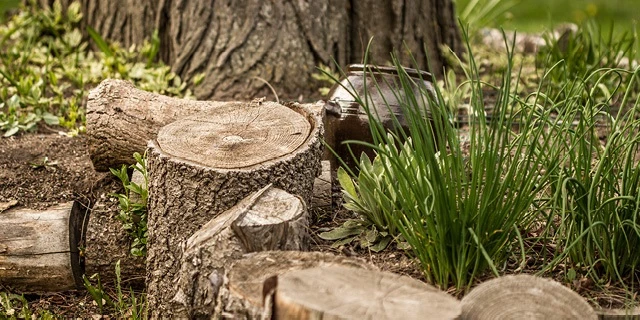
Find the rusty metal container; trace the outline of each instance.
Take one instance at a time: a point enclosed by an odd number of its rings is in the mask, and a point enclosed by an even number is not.
[[[359,105],[351,92],[357,93],[363,100],[365,95],[365,84],[369,102],[369,107],[373,114],[377,114],[378,118],[387,130],[394,130],[392,114],[396,116],[403,129],[408,133],[407,123],[402,111],[401,103],[406,97],[398,76],[398,70],[394,67],[390,67],[367,65],[357,64],[353,64],[348,66],[345,78],[331,89],[329,98],[326,104],[327,116],[325,125],[326,131],[325,140],[348,165],[354,168],[356,163],[352,158],[346,145],[340,142],[347,140],[357,140],[369,142],[373,142],[369,125],[369,118],[363,107]],[[418,69],[405,68],[406,72],[413,81],[411,94],[420,102],[426,104],[422,109],[428,122],[431,120],[428,104],[423,94],[427,93],[435,97],[433,86],[430,81],[432,77],[430,73]],[[350,148],[358,158],[363,151],[372,158],[374,154],[373,150],[351,143]],[[331,152],[327,150],[325,154],[325,159],[331,159],[335,165],[335,160]]]

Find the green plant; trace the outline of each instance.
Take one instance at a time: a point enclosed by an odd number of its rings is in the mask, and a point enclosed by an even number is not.
[[[117,78],[129,80],[144,90],[183,97],[192,97],[185,81],[171,71],[169,67],[156,60],[159,49],[159,38],[157,32],[141,46],[133,46],[127,49],[121,48],[118,44],[105,41],[92,29],[87,30],[100,51],[95,53],[88,50],[88,43],[83,40],[81,31],[78,27],[82,17],[80,2],[72,2],[64,12],[59,0],[54,1],[52,7],[42,8],[35,0],[31,0],[5,23],[0,25],[0,129],[6,137],[20,132],[35,130],[38,125],[59,126],[71,131],[69,135],[75,135],[84,131],[84,104],[90,88],[107,78]],[[204,75],[196,75],[191,82],[195,85],[202,81]]]
[[[54,319],[54,317],[49,311],[41,311],[36,313],[30,308],[28,303],[24,296],[5,292],[0,292],[0,319],[30,319],[34,318],[45,319]]]
[[[334,83],[334,79],[339,78],[339,74],[338,74],[329,67],[323,64],[321,64],[317,67],[318,71],[310,75],[315,79],[328,85],[318,88],[319,92],[322,96],[326,96],[329,94],[331,87]]]
[[[116,291],[114,297],[107,293],[102,285],[98,274],[93,275],[91,279],[96,279],[97,284],[95,285],[91,284],[90,278],[83,274],[83,279],[85,287],[98,306],[101,314],[105,314],[105,307],[113,308],[117,312],[118,318],[137,319],[147,319],[147,313],[146,298],[145,294],[141,294],[136,297],[135,291],[131,290],[127,296],[122,292],[121,283],[121,278],[120,261],[118,260],[115,266],[116,282],[115,287]]]
[[[134,165],[129,166],[123,165],[120,170],[110,169],[111,173],[120,179],[124,187],[124,193],[111,194],[118,199],[120,210],[116,218],[122,222],[124,230],[128,233],[132,240],[130,251],[133,256],[146,256],[147,232],[147,222],[148,176],[146,162],[146,154],[143,156],[136,152],[133,156],[136,161]],[[137,171],[142,175],[143,179],[142,183],[137,183],[130,181],[128,173],[129,169]]]
[[[544,74],[542,77],[549,81],[550,86],[546,91],[546,95],[555,99],[555,95],[560,95],[560,99],[568,97],[564,94],[570,91],[563,88],[569,81],[581,79],[588,81],[586,85],[599,89],[590,93],[589,98],[599,99],[601,101],[608,100],[612,95],[617,93],[610,88],[618,88],[618,94],[626,91],[625,87],[631,74],[630,72],[618,73],[619,77],[607,77],[603,79],[590,76],[602,68],[618,69],[622,67],[632,71],[637,55],[637,35],[625,33],[615,37],[613,26],[605,35],[595,20],[587,20],[574,32],[568,29],[562,35],[557,35],[550,32],[545,33],[544,37],[546,45],[541,48],[537,55],[537,64]],[[637,84],[634,84],[636,90],[640,88]],[[562,62],[554,67],[558,62]]]
[[[553,214],[547,223],[551,228],[548,235],[558,244],[555,257],[545,270],[554,268],[563,263],[583,271],[598,283],[617,280],[624,286],[635,273],[640,262],[640,258],[634,250],[640,243],[640,165],[637,160],[640,149],[640,123],[637,112],[640,102],[636,93],[629,89],[623,92],[623,99],[618,102],[620,109],[616,116],[611,115],[612,98],[603,102],[594,97],[599,83],[605,82],[608,76],[629,73],[628,82],[623,87],[634,88],[640,78],[640,67],[633,71],[600,69],[588,75],[596,85],[592,87],[579,84],[569,90],[569,99],[563,101],[563,107],[581,110],[575,128],[563,134],[568,140],[564,164],[556,169],[553,199]],[[600,140],[598,131],[604,123],[610,132],[604,143]],[[590,83],[588,78],[582,83]]]
[[[520,0],[471,0],[466,3],[461,10],[459,18],[464,25],[468,25],[475,30],[504,21],[506,12],[520,2]]]
[[[468,151],[461,143],[459,134],[450,121],[450,109],[444,102],[441,90],[436,87],[436,97],[429,94],[425,87],[422,91],[422,99],[416,99],[414,95],[396,92],[408,124],[408,138],[396,118],[394,132],[390,135],[369,108],[367,94],[362,97],[353,92],[369,116],[374,144],[352,141],[347,143],[365,144],[375,150],[382,159],[378,175],[370,175],[371,170],[367,170],[367,160],[361,161],[359,174],[350,173],[356,181],[375,180],[381,176],[392,180],[385,192],[375,192],[373,188],[359,188],[360,198],[366,198],[382,212],[375,215],[383,215],[411,246],[413,253],[421,263],[427,280],[445,289],[452,283],[459,289],[467,289],[479,274],[491,269],[497,276],[498,270],[515,251],[511,247],[522,242],[521,231],[535,221],[540,213],[533,209],[539,194],[550,184],[550,174],[537,171],[544,164],[552,163],[559,157],[561,141],[548,134],[545,128],[570,125],[566,118],[552,117],[550,111],[539,108],[538,95],[523,99],[517,94],[518,88],[512,87],[513,51],[508,51],[509,63],[504,73],[501,86],[493,89],[497,91],[493,117],[487,120],[484,111],[483,87],[470,47],[470,57],[466,76],[471,87],[470,108],[471,112],[470,133]],[[404,92],[411,90],[410,78],[394,58]],[[519,130],[512,130],[516,118],[518,122]],[[424,114],[430,114],[431,121],[426,121]],[[404,159],[411,159],[409,166]],[[369,208],[368,215],[374,215]]]
[[[360,246],[368,248],[375,252],[385,249],[393,238],[397,239],[400,235],[397,229],[385,212],[393,212],[399,206],[397,197],[401,196],[396,193],[392,185],[395,183],[395,177],[386,175],[383,167],[389,165],[390,159],[383,154],[377,154],[372,163],[366,154],[362,154],[359,163],[359,172],[355,181],[349,175],[342,167],[338,169],[337,176],[345,202],[343,207],[359,215],[360,219],[346,221],[342,226],[330,231],[321,233],[320,237],[326,240],[340,240],[333,245],[337,246],[357,240]],[[416,162],[409,150],[399,151],[395,150],[404,166],[413,167]],[[403,149],[410,149],[410,143],[405,143]],[[384,145],[383,148],[395,148],[395,145]],[[402,248],[406,242],[400,241]],[[385,193],[389,197],[381,197]]]

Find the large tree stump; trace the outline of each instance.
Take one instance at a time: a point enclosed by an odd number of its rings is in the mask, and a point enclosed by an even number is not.
[[[413,278],[386,272],[378,272],[338,266],[323,266],[290,272],[278,276],[274,300],[273,319],[299,320],[322,319],[457,319],[461,312],[461,304],[453,297]]]
[[[128,81],[108,79],[103,81],[100,85],[91,91],[88,98],[86,119],[87,125],[87,134],[89,138],[89,153],[95,169],[99,171],[107,171],[111,168],[118,168],[123,164],[131,164],[135,161],[132,156],[134,152],[144,153],[148,141],[155,138],[159,129],[163,126],[183,117],[207,110],[211,111],[223,105],[229,106],[229,103],[206,101],[197,101],[174,98],[137,89]]]
[[[180,244],[206,223],[250,194],[271,183],[276,187],[303,198],[308,205],[313,191],[313,182],[320,170],[320,160],[322,153],[320,138],[322,131],[321,121],[317,114],[297,105],[290,109],[275,103],[252,102],[240,105],[233,103],[217,108],[215,112],[203,113],[179,120],[161,129],[156,140],[149,143],[148,164],[149,180],[148,255],[147,262],[149,301],[150,306],[165,306],[175,293],[173,280],[178,270],[182,252]],[[166,309],[152,307],[152,316],[165,315]],[[159,295],[150,294],[153,292],[163,293]]]
[[[272,308],[269,302],[276,282],[274,277],[288,272],[320,266],[333,265],[347,266],[369,270],[377,270],[374,266],[361,259],[351,258],[326,253],[316,252],[284,251],[268,251],[248,254],[236,262],[223,279],[227,282],[221,288],[218,297],[218,304],[214,317],[220,318],[247,319],[259,319],[263,318],[270,319]]]
[[[84,266],[79,248],[87,210],[78,202],[68,202],[40,211],[35,211],[28,209],[11,209],[0,213],[0,284],[10,286],[22,292],[50,292],[81,288]]]
[[[482,283],[462,299],[463,319],[561,319],[598,319],[593,309],[580,295],[557,282],[544,278],[527,275],[512,275],[498,278]]]
[[[185,317],[194,318],[211,317],[217,304],[217,297],[228,269],[231,264],[245,253],[269,250],[304,250],[308,248],[308,212],[304,203],[300,198],[270,185],[244,199],[240,203],[211,220],[186,241],[181,267],[177,284],[178,289],[166,313],[160,314],[164,317]],[[150,291],[149,295],[157,294]]]

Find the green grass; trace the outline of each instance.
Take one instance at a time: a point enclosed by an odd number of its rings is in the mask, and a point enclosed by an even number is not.
[[[540,32],[551,29],[559,23],[566,22],[581,23],[589,18],[593,18],[606,30],[614,23],[614,30],[618,33],[633,31],[634,21],[640,20],[640,1],[634,0],[519,0],[489,26],[494,27],[503,27],[507,29],[528,32]],[[456,0],[457,9],[460,14],[465,6],[473,0]]]

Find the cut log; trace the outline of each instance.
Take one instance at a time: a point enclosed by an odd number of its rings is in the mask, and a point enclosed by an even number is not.
[[[289,272],[278,276],[274,300],[273,319],[301,320],[314,319],[456,319],[461,313],[461,306],[459,301],[443,292],[416,279],[387,272],[379,272],[339,266],[322,266],[313,268]]]
[[[159,129],[165,125],[183,117],[207,110],[214,110],[223,105],[229,105],[229,103],[206,101],[196,101],[169,97],[136,89],[132,83],[122,80],[107,79],[89,93],[86,116],[89,151],[92,162],[96,171],[106,171],[110,168],[118,168],[123,164],[133,164],[134,160],[132,156],[134,152],[144,153],[148,141],[155,138]]]
[[[371,270],[377,270],[374,266],[361,259],[351,258],[326,253],[316,252],[284,251],[267,251],[265,252],[253,253],[244,255],[242,259],[238,260],[223,279],[228,280],[228,285],[221,287],[218,299],[218,304],[214,317],[219,318],[248,319],[270,319],[271,307],[269,300],[275,284],[274,277],[291,271],[305,269],[319,266],[338,265]],[[267,297],[266,309],[264,302]]]
[[[108,195],[113,192],[122,192],[122,186],[119,180],[114,179],[104,190],[92,208],[86,229],[85,252],[86,275],[99,274],[102,283],[116,283],[115,264],[120,261],[122,288],[144,288],[146,267],[144,257],[133,256],[130,252],[131,238],[123,228],[123,223],[116,218],[120,211],[118,200]]]
[[[322,124],[318,115],[301,106],[285,107],[276,103],[253,102],[240,105],[233,103],[220,107],[214,112],[206,112],[179,120],[161,129],[156,140],[150,142],[148,157],[149,185],[149,195],[147,282],[152,316],[166,315],[168,302],[175,294],[174,278],[180,267],[181,250],[180,244],[191,236],[206,223],[250,194],[269,184],[301,197],[308,204],[313,193],[313,182],[320,170]]]
[[[53,292],[79,288],[83,287],[82,280],[84,266],[80,252],[79,245],[82,240],[82,232],[87,211],[83,205],[78,202],[69,202],[40,211],[35,211],[28,209],[10,209],[0,213],[0,285],[9,286],[23,293],[36,292]]]
[[[222,285],[226,269],[245,253],[268,250],[304,250],[308,248],[308,214],[304,203],[300,198],[269,185],[241,201],[237,205],[221,214],[206,224],[189,238],[186,242],[177,284],[178,289],[166,313],[162,313],[162,317],[185,317],[194,318],[211,317],[215,307],[219,290]],[[149,296],[159,294],[150,290]]]
[[[474,289],[462,299],[463,319],[550,319],[598,319],[593,309],[580,295],[557,282],[544,278],[527,275],[510,275],[484,282]]]

